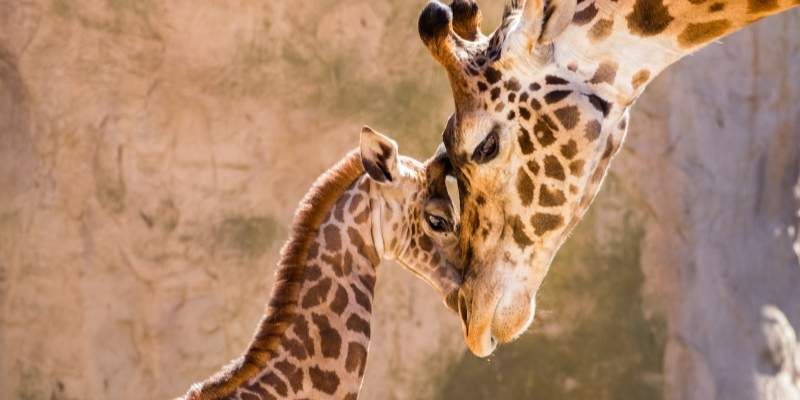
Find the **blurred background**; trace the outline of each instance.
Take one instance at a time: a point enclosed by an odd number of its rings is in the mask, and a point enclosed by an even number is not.
[[[424,159],[433,153],[453,104],[446,78],[417,38],[416,19],[425,1],[316,0],[312,1],[0,0],[0,398],[17,400],[160,399],[182,394],[192,382],[204,379],[244,350],[267,302],[274,264],[296,204],[317,175],[357,145],[359,128],[365,123],[396,138],[402,153]],[[383,264],[378,282],[372,341],[362,399],[746,399],[799,377],[800,360],[776,356],[761,315],[762,307],[773,304],[789,320],[780,327],[786,339],[791,325],[800,328],[800,267],[793,248],[798,220],[797,180],[800,169],[800,9],[753,25],[683,61],[658,78],[634,107],[628,139],[592,209],[560,252],[539,295],[539,314],[530,332],[487,359],[476,359],[464,346],[457,317],[448,313],[430,289],[394,264]],[[497,26],[502,1],[482,1],[485,31]],[[790,351],[797,339],[781,340]]]

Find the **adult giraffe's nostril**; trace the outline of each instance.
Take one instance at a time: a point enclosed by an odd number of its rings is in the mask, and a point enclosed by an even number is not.
[[[459,291],[458,308],[459,312],[464,328],[465,336],[469,336],[469,311],[467,305],[466,297],[464,296],[463,292]]]

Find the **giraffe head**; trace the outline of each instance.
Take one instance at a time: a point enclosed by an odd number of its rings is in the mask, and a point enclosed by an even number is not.
[[[489,355],[498,344],[513,340],[532,323],[536,305],[535,298],[555,253],[591,202],[604,176],[609,160],[619,146],[626,130],[627,117],[606,81],[615,73],[613,66],[600,64],[591,77],[573,65],[574,54],[558,40],[562,31],[578,17],[575,0],[529,0],[523,5],[515,0],[506,8],[501,26],[487,38],[479,29],[481,14],[474,0],[454,0],[450,7],[434,0],[427,4],[419,19],[419,35],[434,57],[447,70],[455,102],[455,113],[448,122],[443,140],[459,184],[462,211],[459,242],[465,270],[458,301],[468,347],[478,356]]]
[[[373,222],[373,238],[385,258],[395,260],[427,282],[439,292],[447,306],[455,311],[458,291],[462,281],[459,262],[456,216],[444,182],[451,166],[442,145],[431,159],[423,163],[411,158],[399,155],[397,142],[365,126],[361,131],[360,144],[361,159],[365,170],[371,180],[377,183],[378,195],[374,197],[373,212],[378,214],[377,223]]]

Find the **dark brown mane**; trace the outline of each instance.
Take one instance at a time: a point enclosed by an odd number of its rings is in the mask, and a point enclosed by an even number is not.
[[[319,227],[337,200],[364,172],[359,151],[353,150],[316,180],[299,205],[294,216],[290,236],[288,240],[281,250],[276,277],[266,311],[246,352],[203,383],[194,384],[186,396],[186,400],[212,400],[231,395],[239,387],[262,371],[276,353],[284,332],[296,317],[299,294],[305,276],[306,258],[310,246],[317,234]]]

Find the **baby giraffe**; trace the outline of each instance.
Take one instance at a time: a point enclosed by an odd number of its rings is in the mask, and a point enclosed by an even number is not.
[[[456,267],[458,260],[454,215],[445,184],[449,163],[443,148],[425,164],[398,154],[397,143],[365,126],[360,135],[360,150],[352,151],[317,180],[301,202],[295,214],[290,238],[282,249],[275,282],[267,309],[246,352],[210,379],[193,385],[183,399],[190,400],[231,399],[249,400],[286,398],[297,399],[356,399],[362,383],[370,337],[370,320],[377,268],[381,259],[393,259],[425,280],[437,290],[452,310],[461,280],[461,273]]]

